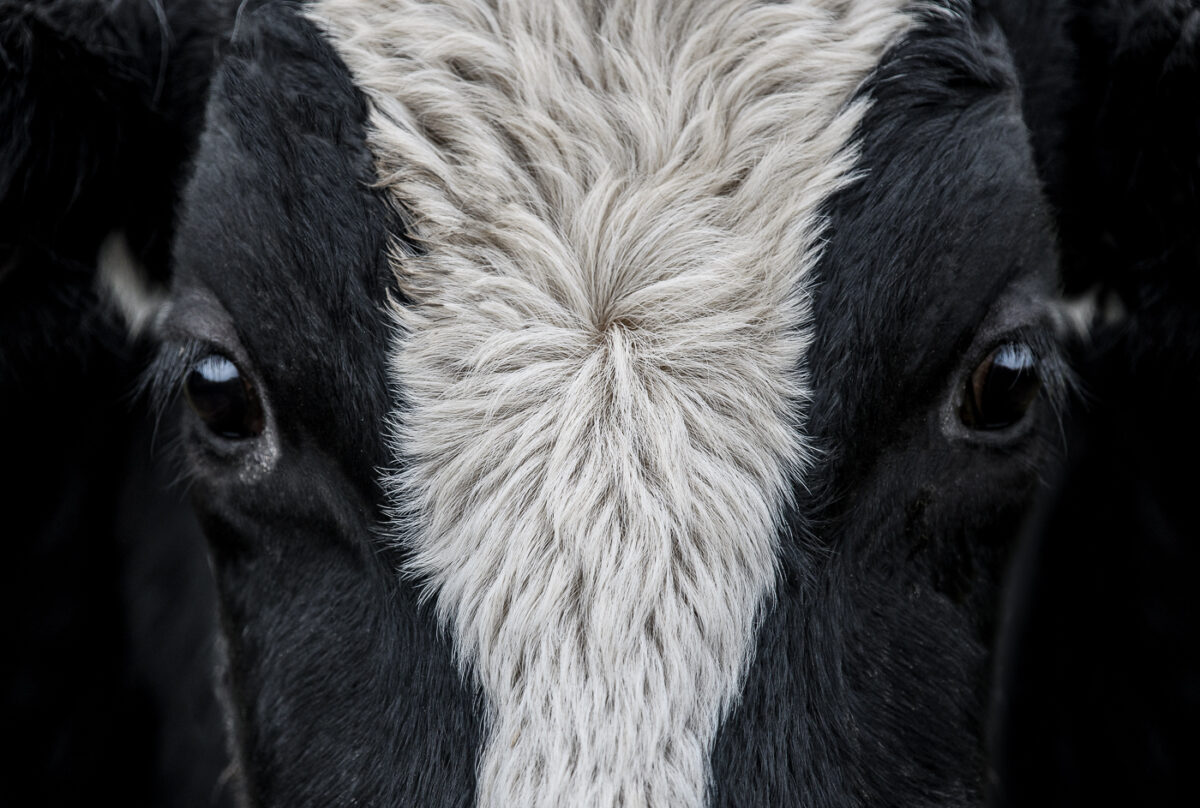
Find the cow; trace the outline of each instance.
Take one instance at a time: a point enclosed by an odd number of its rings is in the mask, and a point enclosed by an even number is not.
[[[964,806],[1078,798],[1106,769],[1072,722],[1043,721],[1054,654],[1077,636],[1038,619],[1072,601],[1067,560],[1088,552],[1055,536],[1114,505],[1090,483],[1130,458],[1103,443],[1117,412],[1153,418],[1121,384],[1194,371],[1197,168],[1198,11],[1192,4],[861,0],[320,0],[264,2],[4,3],[2,48],[16,75],[0,105],[19,133],[4,147],[5,272],[40,294],[93,280],[37,276],[40,266],[89,268],[141,347],[125,362],[144,372],[143,417],[163,424],[211,563],[234,796],[249,805]],[[1154,776],[1168,799],[1185,793],[1184,773],[1127,759],[1131,784]],[[1195,661],[1179,663],[1169,702],[1194,717]],[[98,339],[72,319],[92,300],[30,310],[82,338]],[[1037,743],[1074,750],[1083,778],[1028,756]],[[1192,560],[1187,523],[1170,522],[1164,557]],[[1161,480],[1134,502],[1179,505],[1179,492]],[[1132,108],[1163,127],[1163,147],[1123,117]],[[1178,360],[1148,371],[1130,358],[1162,349]],[[1150,732],[1171,762],[1182,758],[1178,734]],[[1075,674],[1104,652],[1080,641]],[[1119,543],[1094,565],[1120,573]],[[1149,428],[1130,452],[1170,440]],[[1115,603],[1144,604],[1150,585]]]

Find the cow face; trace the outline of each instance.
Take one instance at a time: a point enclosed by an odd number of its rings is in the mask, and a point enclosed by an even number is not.
[[[159,321],[161,385],[183,387],[183,453],[220,587],[238,746],[248,791],[261,804],[487,805],[970,804],[982,793],[981,715],[998,573],[1054,441],[1054,402],[1065,384],[1053,332],[1056,261],[1004,40],[988,20],[960,7],[914,12],[897,3],[535,5],[327,3],[304,9],[269,5],[242,13],[212,85],[207,117],[175,237],[172,297]]]

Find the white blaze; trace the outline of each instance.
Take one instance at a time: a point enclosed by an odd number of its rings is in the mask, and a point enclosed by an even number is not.
[[[718,725],[736,699],[753,652],[758,615],[773,591],[782,514],[809,461],[799,413],[805,398],[806,280],[820,253],[822,203],[850,179],[856,153],[851,138],[866,106],[855,91],[907,24],[899,0],[829,0],[788,4],[646,0],[411,1],[323,0],[312,9],[372,103],[370,140],[382,185],[411,217],[418,255],[395,253],[395,273],[412,304],[395,308],[396,474],[390,481],[398,534],[456,642],[461,665],[481,684],[490,730],[479,764],[480,806],[701,806],[708,790],[709,754]]]

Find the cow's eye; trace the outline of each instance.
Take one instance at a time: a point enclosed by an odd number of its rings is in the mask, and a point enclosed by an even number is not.
[[[1003,429],[1016,423],[1022,419],[1037,395],[1040,385],[1035,354],[1029,345],[1018,342],[1008,342],[994,349],[978,366],[967,380],[960,411],[960,418],[965,425],[974,429],[989,430]]]
[[[184,384],[185,394],[192,408],[211,432],[226,439],[244,439],[261,435],[265,424],[262,407],[255,391],[232,361],[220,354],[210,354],[200,359],[191,367]]]

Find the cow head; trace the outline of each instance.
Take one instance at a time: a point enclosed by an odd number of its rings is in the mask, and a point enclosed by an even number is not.
[[[1054,332],[1055,253],[1001,32],[964,9],[922,14],[870,4],[844,8],[620,5],[585,16],[573,5],[493,10],[471,3],[404,8],[355,4],[246,11],[213,81],[205,127],[177,229],[171,302],[159,322],[165,378],[181,382],[189,402],[182,433],[194,499],[215,557],[250,789],[268,801],[358,793],[385,805],[432,795],[495,804],[686,804],[787,795],[914,794],[937,789],[962,802],[978,793],[983,761],[977,743],[998,572],[1055,436],[1054,399],[1065,383]]]
[[[1010,17],[963,3],[516,3],[325,0],[308,4],[242,4],[229,17],[173,234],[170,294],[155,316],[153,383],[165,401],[181,390],[179,454],[211,555],[221,604],[237,755],[251,801],[264,804],[701,805],[979,804],[985,785],[984,721],[1003,572],[1024,520],[1064,440],[1059,418],[1072,387],[1054,210],[1043,186],[1055,167],[1053,121],[1034,133]]]

